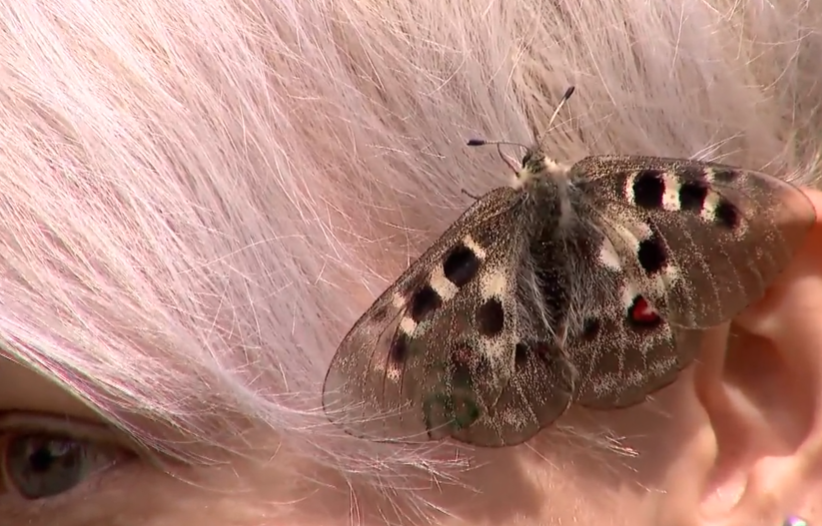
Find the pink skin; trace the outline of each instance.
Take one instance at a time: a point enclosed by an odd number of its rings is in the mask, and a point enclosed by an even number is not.
[[[408,488],[453,516],[436,515],[437,524],[501,524],[522,525],[583,523],[747,526],[751,524],[777,524],[791,512],[822,521],[822,477],[819,470],[822,459],[822,359],[817,342],[822,341],[822,225],[817,225],[791,267],[762,300],[735,321],[739,332],[724,353],[730,327],[719,327],[708,335],[698,364],[684,372],[680,381],[660,393],[644,407],[597,415],[581,412],[569,415],[568,426],[590,429],[609,428],[641,455],[636,459],[585,448],[585,443],[547,431],[525,446],[504,450],[480,450],[470,454],[473,468],[457,479],[474,487],[464,490],[452,485],[426,488],[426,484],[410,484]],[[40,502],[27,502],[9,493],[0,496],[0,516],[14,518],[10,524],[110,525],[143,526],[182,524],[253,526],[257,525],[349,525],[349,516],[361,518],[364,524],[380,524],[381,514],[400,513],[409,525],[416,520],[402,493],[382,495],[361,481],[348,486],[337,472],[296,456],[285,446],[269,464],[256,464],[234,459],[221,466],[195,468],[173,467],[188,483],[176,480],[124,454],[112,453],[113,467],[93,475],[66,494]],[[3,407],[56,414],[67,413],[93,421],[93,415],[58,388],[9,361],[0,362],[0,397]],[[269,444],[272,437],[256,433],[249,436],[250,444]],[[807,191],[822,217],[822,193]]]

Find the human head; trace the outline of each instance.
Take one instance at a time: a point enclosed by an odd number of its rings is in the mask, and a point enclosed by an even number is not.
[[[546,136],[554,157],[573,160],[592,153],[639,153],[713,158],[795,180],[815,198],[816,167],[822,7],[791,0],[762,4],[620,1],[567,4],[529,0],[479,6],[435,0],[409,3],[235,2],[205,0],[184,4],[163,0],[113,3],[61,0],[5,6],[0,51],[4,72],[0,159],[4,220],[0,229],[0,336],[6,358],[0,364],[0,407],[7,409],[5,443],[26,430],[89,440],[87,470],[118,463],[45,500],[27,501],[2,488],[0,514],[16,524],[115,524],[147,526],[185,523],[254,525],[358,523],[539,524],[597,520],[615,524],[649,524],[655,516],[675,524],[728,523],[759,512],[815,514],[822,478],[813,474],[817,453],[820,377],[813,336],[816,234],[772,294],[738,320],[726,354],[727,328],[717,328],[696,366],[642,407],[611,413],[576,412],[516,450],[476,451],[445,443],[418,450],[369,444],[345,437],[328,424],[317,402],[325,368],[343,333],[366,307],[471,201],[461,191],[477,194],[507,181],[507,169],[492,152],[463,147],[473,135],[529,143],[567,85],[577,85],[574,99]],[[747,484],[748,496],[734,513],[722,512]],[[152,451],[151,461],[135,460],[127,451]]]

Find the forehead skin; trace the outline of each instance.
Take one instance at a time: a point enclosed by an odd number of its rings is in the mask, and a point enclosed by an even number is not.
[[[78,400],[70,395],[58,385],[29,369],[0,355],[0,412],[13,411],[20,411],[41,412],[59,415],[66,415],[83,419],[93,420],[97,418],[94,412]]]

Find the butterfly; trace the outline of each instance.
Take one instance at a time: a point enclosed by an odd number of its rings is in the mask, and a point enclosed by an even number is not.
[[[685,159],[642,156],[589,156],[570,166],[551,160],[539,146],[527,150],[510,186],[497,188],[478,198],[364,313],[343,339],[329,367],[323,386],[323,405],[329,418],[355,436],[387,442],[452,439],[478,446],[495,447],[522,444],[563,415],[573,405],[606,411],[640,404],[650,394],[672,383],[694,359],[703,330],[725,323],[762,296],[802,244],[816,218],[812,204],[798,188],[767,175],[717,163]],[[569,87],[555,111],[548,126],[574,91]],[[469,145],[494,144],[474,140]]]

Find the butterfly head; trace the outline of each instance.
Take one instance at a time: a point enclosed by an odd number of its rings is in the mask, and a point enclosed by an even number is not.
[[[521,166],[517,167],[513,160],[502,153],[501,146],[506,145],[522,146],[515,143],[503,141],[495,141],[491,142],[480,139],[472,139],[468,141],[468,146],[496,145],[500,156],[508,165],[516,176],[513,185],[516,189],[535,179],[563,175],[568,172],[569,167],[560,163],[545,155],[541,148],[537,146],[528,148],[521,161]],[[575,90],[572,85],[565,92],[549,120],[548,126],[551,126],[562,108]]]
[[[545,155],[545,154],[539,147],[534,147],[527,150],[521,161],[521,168],[515,172],[515,178],[514,187],[520,187],[535,179],[540,178],[563,175],[568,171],[568,167]]]

